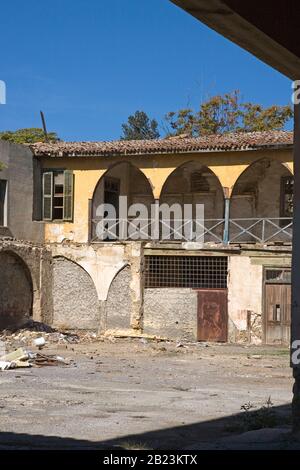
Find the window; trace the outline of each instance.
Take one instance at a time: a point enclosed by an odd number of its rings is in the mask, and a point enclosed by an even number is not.
[[[58,220],[71,221],[73,218],[73,172],[68,170],[62,171],[56,170],[54,171],[47,171],[43,173],[42,195],[43,201],[43,220],[47,221]]]
[[[265,272],[265,282],[269,284],[291,284],[291,270],[287,268],[274,268],[270,269],[266,269]]]
[[[227,278],[228,264],[227,257],[191,256],[161,256],[149,255],[145,257],[145,287],[148,288],[204,288],[227,288]]]
[[[294,180],[293,176],[286,176],[281,178],[281,195],[280,199],[281,199],[280,203],[281,207],[281,217],[286,218],[292,218],[293,216],[293,194]]]
[[[6,199],[7,191],[7,181],[5,180],[0,180],[0,226],[6,226],[7,224],[7,209],[6,205],[7,197]]]

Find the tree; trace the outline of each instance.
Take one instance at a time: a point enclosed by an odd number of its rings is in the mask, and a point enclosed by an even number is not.
[[[276,130],[281,130],[293,115],[292,106],[273,106],[266,108],[260,105],[241,102],[239,90],[234,92],[212,97],[200,105],[199,111],[195,112],[190,108],[168,113],[165,117],[167,134],[175,136],[185,134],[190,137],[212,134],[221,134],[229,132],[246,132]]]
[[[130,115],[128,118],[128,122],[122,125],[123,133],[121,137],[122,140],[147,140],[156,139],[160,137],[158,129],[158,122],[154,119],[150,120],[150,119],[146,113],[142,111],[136,111],[134,115]]]
[[[37,128],[26,128],[22,129],[19,129],[15,131],[6,131],[0,132],[0,139],[8,141],[19,144],[29,143],[44,142],[46,141],[45,136],[43,129]],[[59,141],[58,135],[54,132],[50,132],[48,135],[48,140],[53,142]]]

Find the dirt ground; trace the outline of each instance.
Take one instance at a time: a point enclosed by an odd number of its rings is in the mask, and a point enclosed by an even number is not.
[[[80,448],[169,449],[208,448],[220,439],[257,428],[289,425],[292,384],[288,350],[276,347],[263,347],[196,343],[182,346],[175,343],[147,341],[143,339],[113,339],[88,344],[48,345],[42,351],[46,354],[58,354],[73,361],[70,365],[37,367],[0,372],[0,448]]]

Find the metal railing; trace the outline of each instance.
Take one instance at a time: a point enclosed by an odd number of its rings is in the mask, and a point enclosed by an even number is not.
[[[229,243],[258,243],[262,244],[276,242],[292,242],[292,238],[293,218],[252,218],[248,219],[244,218],[239,219],[229,219]]]
[[[187,221],[180,219],[160,220],[158,224],[149,219],[99,219],[91,220],[91,242],[136,240],[147,241],[153,240],[162,241],[180,241],[184,242],[193,241],[199,241],[204,243],[231,244],[237,244],[254,243],[263,244],[277,242],[292,243],[293,218],[251,218],[227,219],[211,219]]]

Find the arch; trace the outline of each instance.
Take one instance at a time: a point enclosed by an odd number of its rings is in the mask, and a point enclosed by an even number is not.
[[[33,310],[33,299],[34,295],[33,282],[29,267],[22,258],[22,257],[12,250],[2,250],[0,253],[0,270],[1,274],[0,279],[0,329],[6,328],[11,326],[16,327],[20,326],[28,319],[32,316]]]
[[[266,194],[262,195],[269,195],[272,202],[274,202],[274,193],[277,197],[277,206],[279,206],[280,188],[280,178],[286,176],[293,176],[293,175],[289,167],[286,163],[267,157],[263,157],[253,162],[244,170],[236,181],[232,189],[231,195],[231,199],[239,195],[241,196],[245,194],[254,195],[258,196],[257,192],[265,189]],[[264,206],[266,202],[264,199]],[[265,185],[264,187],[259,187]]]
[[[109,203],[115,207],[116,214],[118,220],[120,206],[119,203],[119,196],[127,196],[127,205],[128,207],[133,204],[143,204],[147,209],[150,215],[151,204],[155,203],[152,188],[149,181],[143,172],[137,167],[126,161],[124,162],[119,162],[113,165],[102,175],[97,184],[93,193],[91,215],[93,221],[98,219],[97,212],[97,208],[104,203]],[[92,223],[91,238],[95,239],[97,238],[96,229],[96,224]],[[117,236],[120,236],[119,227],[117,224],[116,229]]]
[[[291,212],[290,216],[287,211],[292,208],[292,199],[289,203],[284,194],[288,184],[291,189],[292,184],[289,178],[293,176],[288,166],[282,162],[268,157],[264,157],[257,160],[247,167],[240,175],[232,189],[230,208],[230,219],[238,219],[238,224],[246,227],[251,225],[250,219],[254,219],[253,223],[258,219],[271,219],[276,225],[281,226],[288,225],[290,221],[285,219],[293,216]],[[250,232],[258,236],[261,231],[261,224],[260,223]],[[267,230],[272,234],[276,229],[271,223],[267,223]],[[233,231],[238,232],[237,227],[232,227]]]
[[[204,215],[206,228],[210,229],[217,224],[217,220],[224,218],[224,192],[219,179],[212,170],[205,165],[193,160],[180,165],[172,172],[165,182],[162,189],[160,200],[160,204],[166,203],[170,206],[176,203],[180,205],[183,209],[184,204],[191,204],[193,208],[193,216],[195,219],[196,213],[196,205],[204,204]],[[220,223],[213,231],[214,234],[205,234],[205,242],[214,241],[222,239],[222,227]]]
[[[99,325],[100,313],[97,291],[93,280],[89,273],[80,265],[67,257],[58,255],[53,258],[53,325],[63,327],[81,329],[98,329]]]
[[[195,160],[188,160],[175,168],[167,177],[162,186],[160,195],[162,195],[165,191],[169,180],[178,172],[185,167],[191,166],[193,165],[196,169],[200,170],[203,169],[203,170],[208,172],[215,178],[218,183],[219,187],[223,190],[222,184],[221,184],[220,180],[214,171],[206,165],[199,162]]]
[[[129,264],[125,264],[115,275],[110,285],[108,292],[105,308],[105,329],[114,330],[116,329],[129,330],[131,326],[132,303],[130,283],[131,283],[131,268]]]
[[[261,161],[266,159],[271,161],[276,162],[284,167],[293,175],[293,162],[288,162],[278,158],[278,159],[274,158],[274,156],[265,156],[261,157],[260,157],[245,165],[241,165],[240,171],[239,171],[234,180],[234,181],[233,185],[229,188],[230,190],[230,197],[232,194],[235,186],[238,181],[245,172],[251,167],[257,163]]]
[[[151,192],[153,197],[152,183],[150,182],[150,178],[148,178],[144,171],[133,161],[123,160],[125,161],[118,161],[113,163],[106,169],[104,171],[96,183],[93,190],[92,199],[94,199],[95,194],[99,185],[105,176],[109,176],[109,173],[113,171],[114,169],[120,165],[122,165],[126,164],[130,166],[140,173],[144,178],[144,180],[151,190]]]

